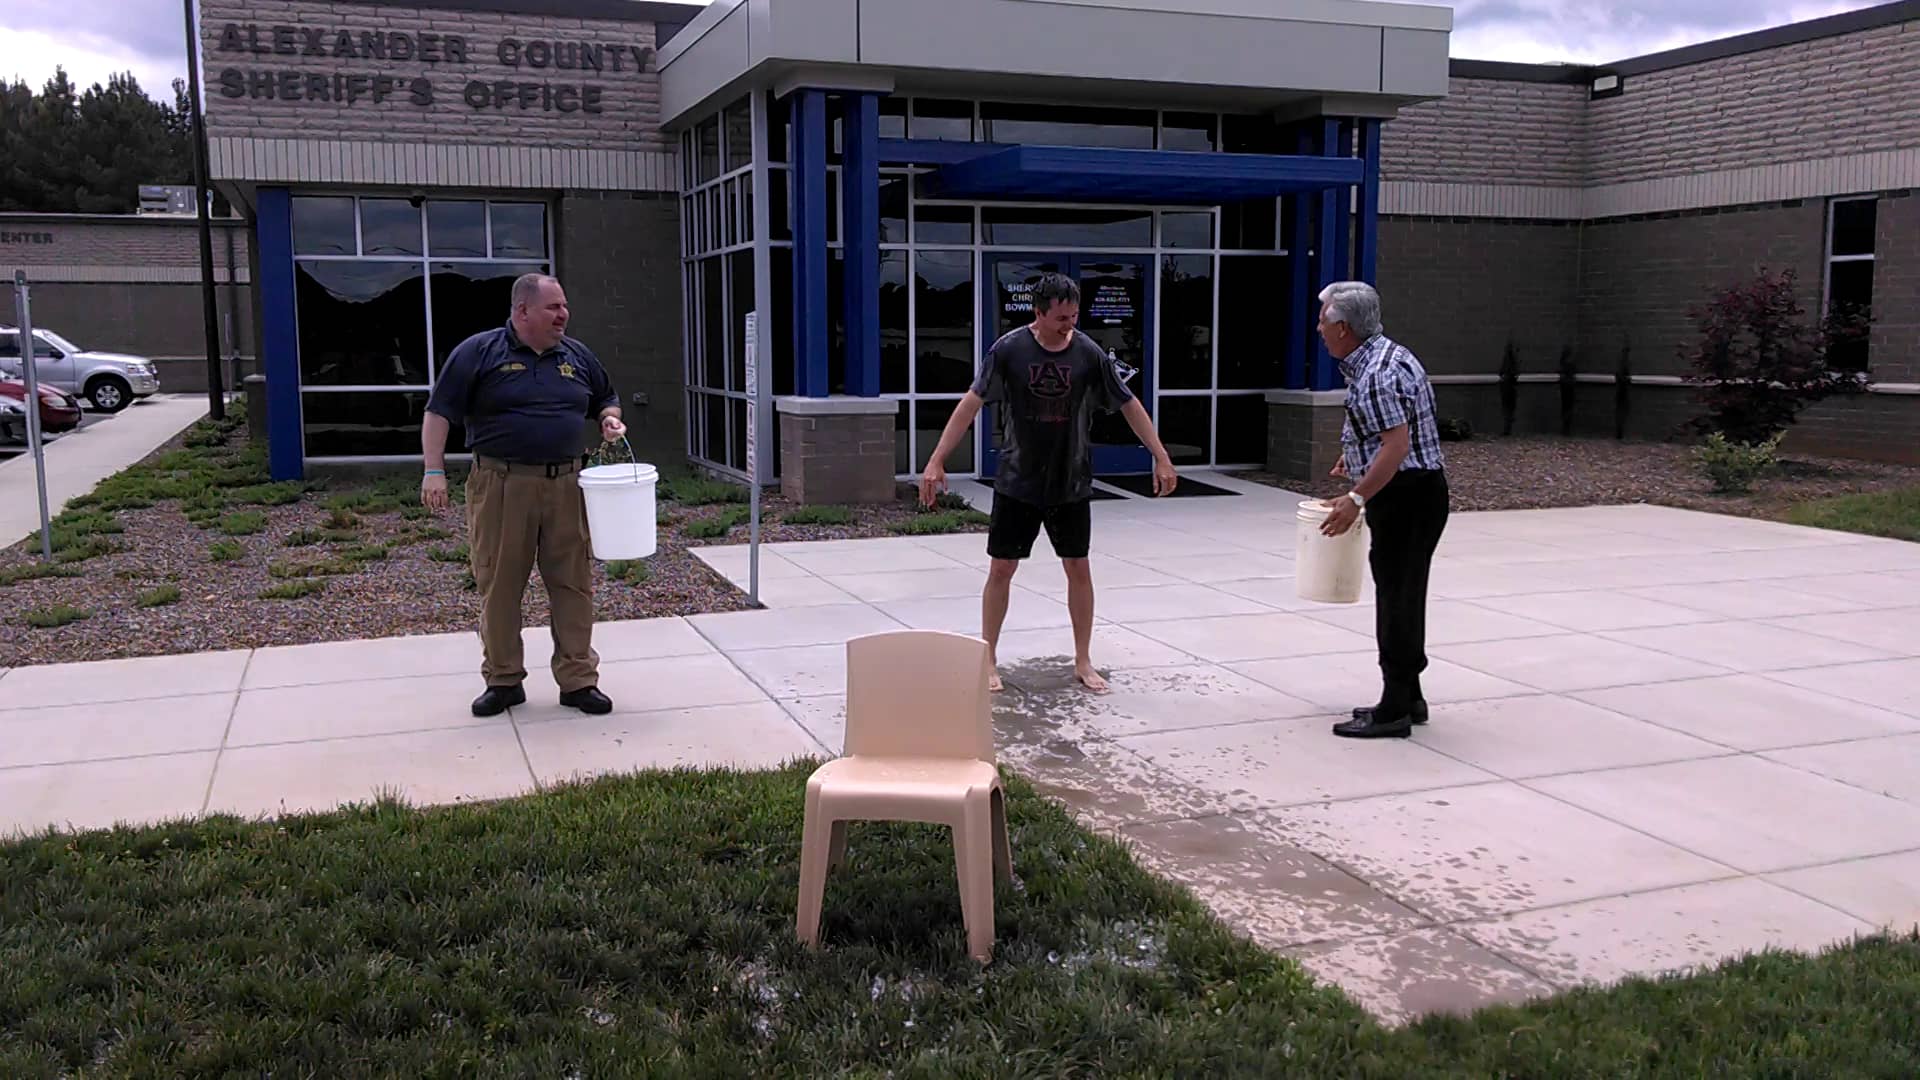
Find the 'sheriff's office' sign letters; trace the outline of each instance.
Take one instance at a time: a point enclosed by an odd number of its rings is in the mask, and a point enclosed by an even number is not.
[[[223,97],[356,104],[364,100],[376,105],[400,103],[423,108],[433,106],[441,91],[418,65],[495,63],[514,73],[574,72],[586,77],[646,72],[654,57],[653,47],[602,41],[503,38],[488,48],[461,35],[424,32],[354,30],[345,28],[227,23],[221,31],[217,52],[348,60],[364,65],[380,62],[407,66],[389,71],[332,72],[224,68],[218,77]],[[503,80],[468,79],[460,96],[472,109],[507,109],[602,113],[602,87],[587,82]]]

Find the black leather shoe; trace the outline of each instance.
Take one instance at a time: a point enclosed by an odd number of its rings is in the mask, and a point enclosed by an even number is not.
[[[613,707],[612,701],[595,687],[591,686],[560,694],[559,701],[561,705],[578,709],[584,713],[596,715],[609,713]]]
[[[1428,705],[1424,700],[1414,705],[1409,714],[1409,721],[1415,725],[1425,725],[1429,719],[1429,712]],[[1378,710],[1378,706],[1365,706],[1352,709],[1352,716],[1358,719],[1370,719]]]
[[[1410,715],[1403,715],[1396,720],[1382,720],[1369,709],[1366,716],[1353,718],[1333,725],[1333,733],[1340,737],[1364,739],[1385,738],[1410,738],[1412,722]]]
[[[526,700],[524,689],[518,685],[511,686],[491,686],[472,703],[472,714],[477,717],[489,717],[499,715],[509,707],[523,704]]]

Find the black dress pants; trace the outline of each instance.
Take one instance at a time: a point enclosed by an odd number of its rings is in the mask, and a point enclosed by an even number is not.
[[[1443,470],[1403,470],[1366,504],[1365,512],[1371,535],[1369,560],[1376,590],[1376,633],[1384,688],[1378,705],[1386,717],[1398,716],[1424,700],[1419,677],[1429,664],[1425,651],[1426,612],[1431,562],[1449,516],[1449,491]]]

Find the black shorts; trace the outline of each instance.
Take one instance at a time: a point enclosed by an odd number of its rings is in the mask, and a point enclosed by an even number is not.
[[[993,501],[988,541],[988,554],[993,559],[1020,560],[1029,557],[1034,543],[1043,527],[1056,554],[1063,559],[1085,559],[1089,555],[1091,523],[1090,499],[1048,507],[1044,507],[996,494]]]

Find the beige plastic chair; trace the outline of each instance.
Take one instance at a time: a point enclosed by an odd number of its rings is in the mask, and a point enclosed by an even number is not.
[[[847,821],[909,821],[946,825],[952,830],[961,902],[971,955],[982,964],[990,961],[994,940],[994,879],[1013,876],[1004,801],[992,739],[988,649],[981,638],[936,631],[908,630],[857,637],[847,642],[847,699],[844,756],[820,767],[810,776],[806,795],[797,922],[799,940],[817,947],[827,870],[845,861]]]

